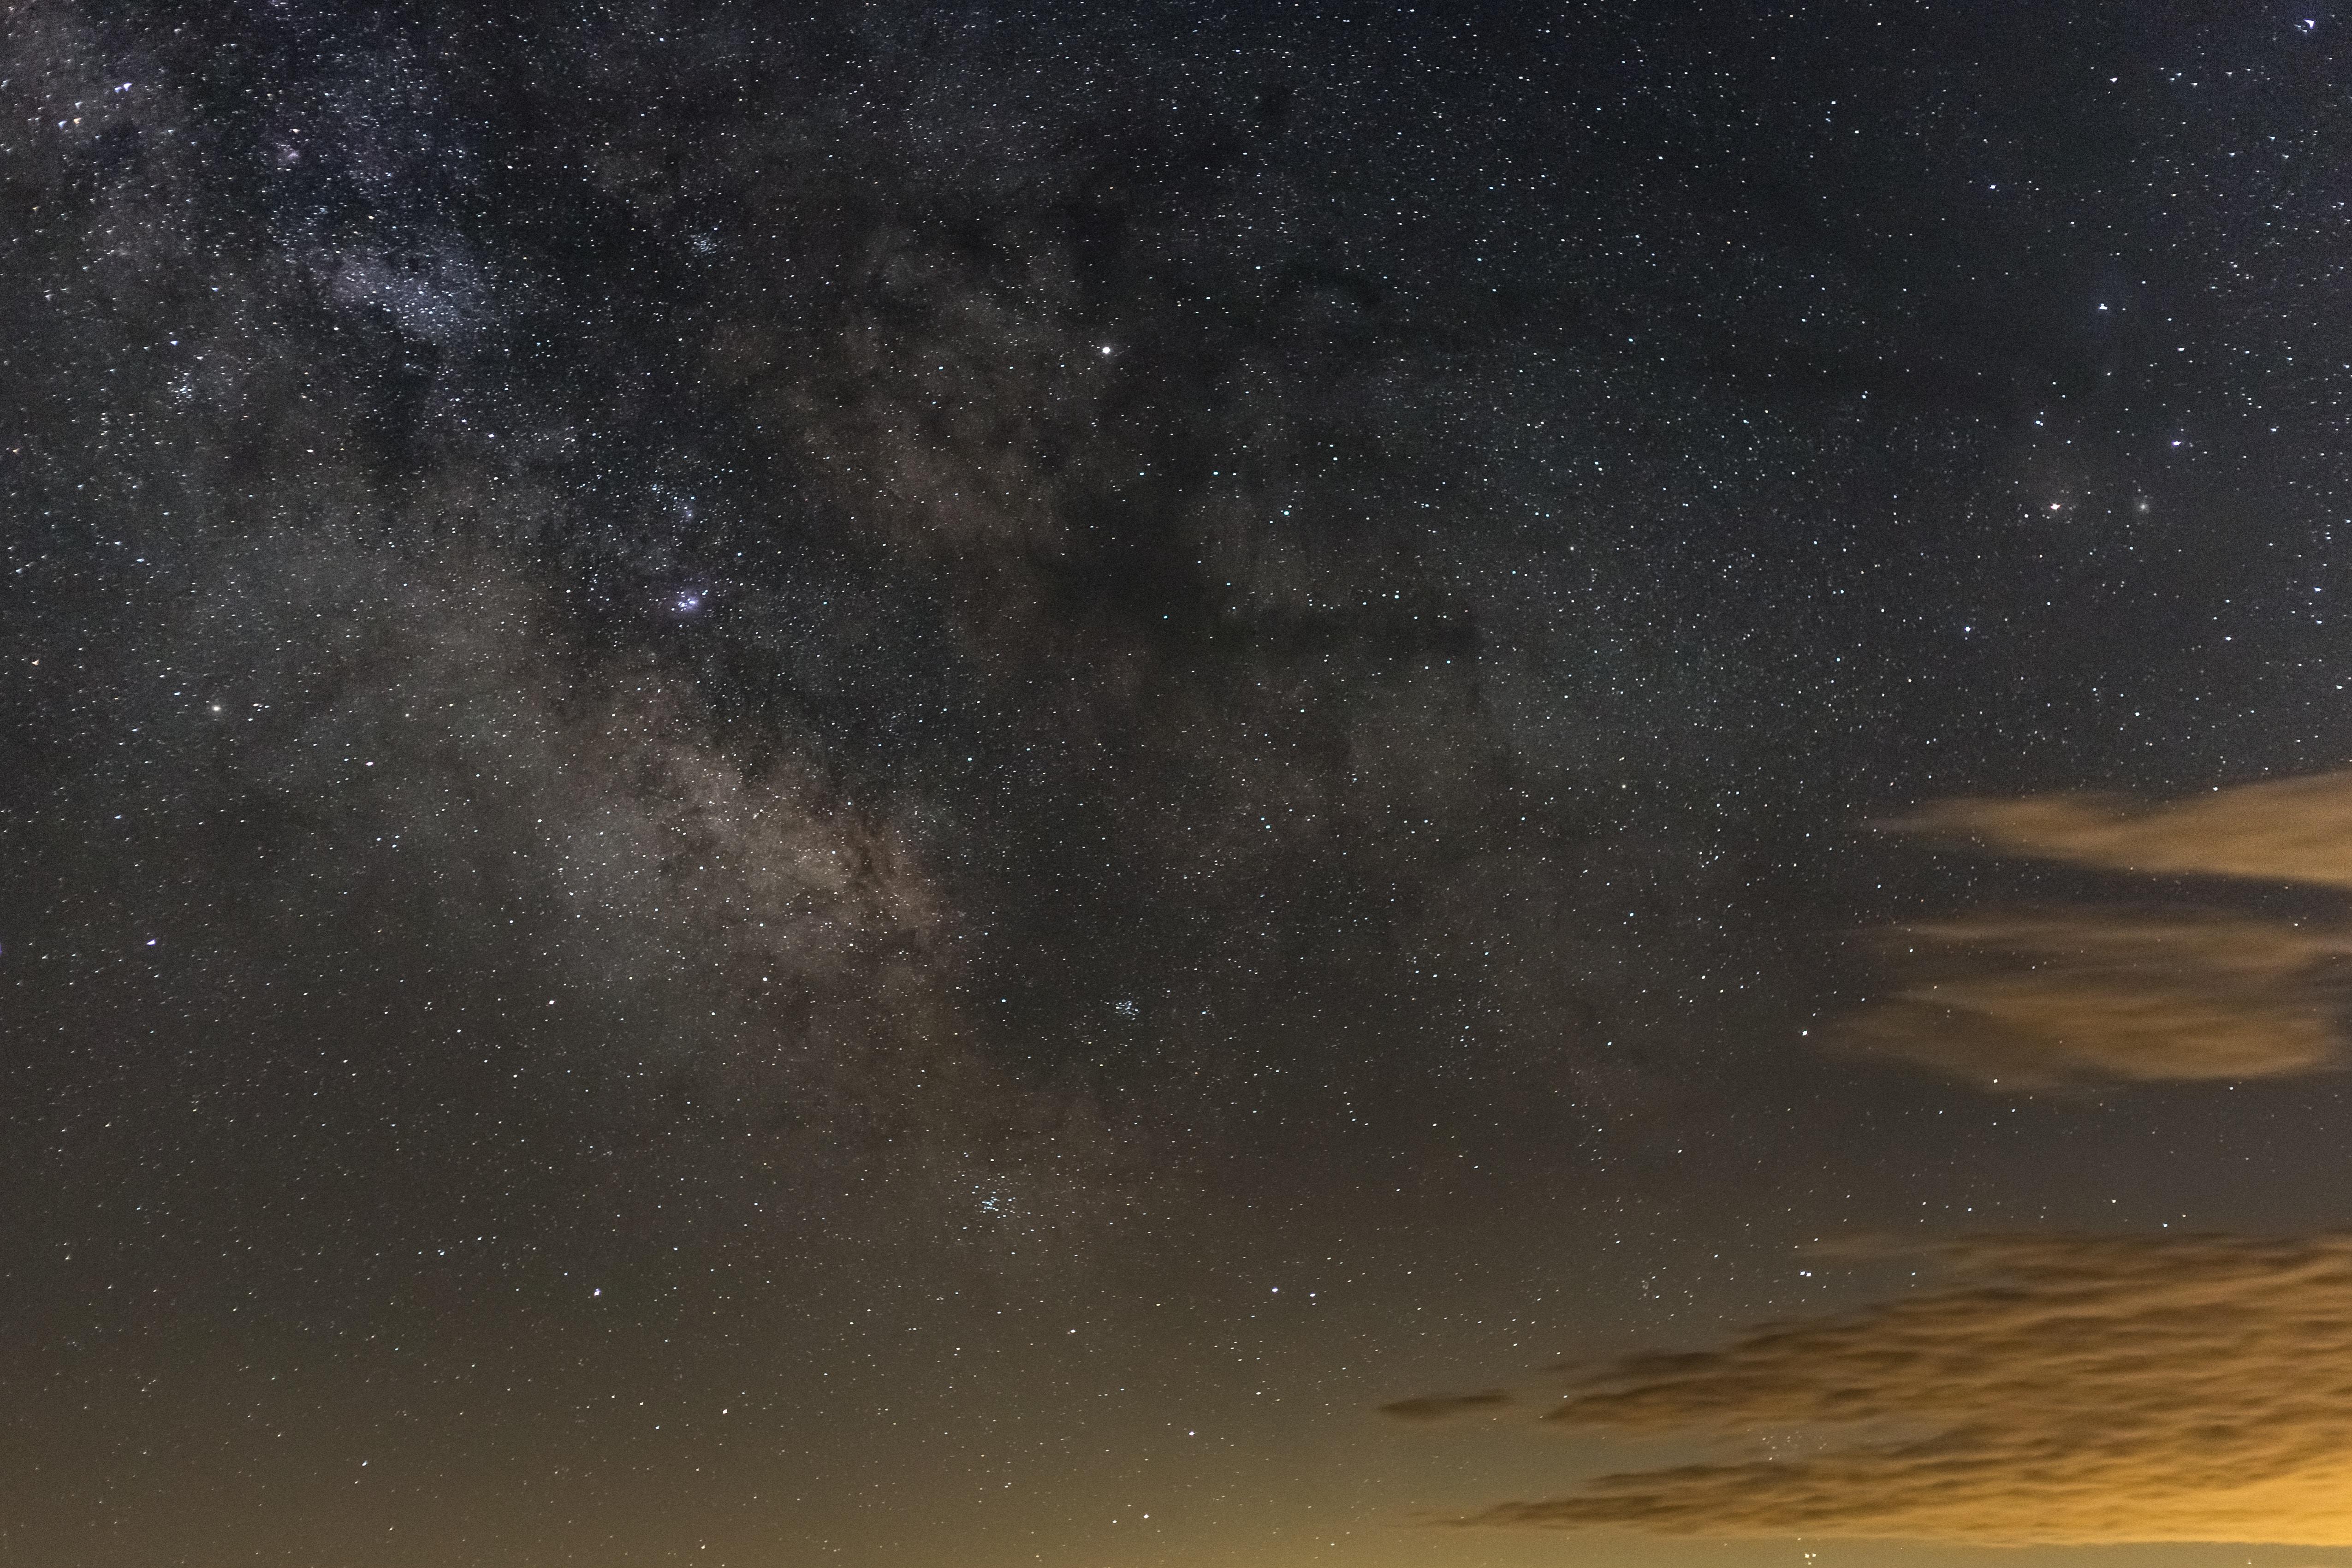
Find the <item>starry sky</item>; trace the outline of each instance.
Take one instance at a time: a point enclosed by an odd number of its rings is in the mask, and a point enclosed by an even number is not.
[[[961,1565],[965,1568],[2032,1568],[2352,1565],[2352,1188],[2340,1021],[2352,945],[2352,587],[2351,65],[2326,3],[1044,4],[5,0],[0,24],[0,1563],[50,1568]]]

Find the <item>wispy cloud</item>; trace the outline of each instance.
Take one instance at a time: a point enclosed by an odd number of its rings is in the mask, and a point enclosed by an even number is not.
[[[2050,795],[2010,800],[1960,799],[1932,805],[1895,826],[1918,831],[1973,837],[2000,852],[2148,874],[2215,876],[2352,888],[2352,770],[2226,788],[2153,805],[2107,795]]]
[[[1399,1421],[1425,1424],[1494,1414],[1513,1405],[1512,1394],[1499,1388],[1471,1393],[1425,1395],[1381,1405],[1381,1413]]]
[[[1564,1497],[1498,1504],[1458,1523],[1510,1527],[1620,1527],[1664,1535],[1872,1537],[1988,1544],[2236,1542],[2317,1546],[2352,1545],[2352,1237],[1978,1238],[1936,1248],[1952,1281],[1859,1314],[1759,1329],[1716,1351],[1633,1358],[1582,1378],[1545,1422],[1571,1429],[1685,1437],[1814,1429],[1848,1436],[1810,1458],[1732,1460],[1605,1476]]]
[[[1987,1086],[2043,1088],[2072,1084],[2275,1078],[2328,1068],[2342,1056],[2336,959],[2352,948],[2352,933],[2232,915],[2193,913],[2165,918],[2090,906],[2048,915],[1986,914],[1892,930],[1880,939],[1898,979],[1887,995],[1831,1033],[1831,1041],[1853,1052],[1897,1058]],[[2352,771],[2222,789],[2159,805],[2107,795],[2065,795],[1938,802],[1894,825],[1916,833],[1969,839],[1997,854],[2053,859],[2145,875],[2187,875],[2352,888]]]
[[[2352,950],[2352,934],[2220,914],[2157,919],[2089,910],[2042,914],[1989,914],[1897,928],[1880,938],[1902,986],[1843,1026],[1836,1039],[1849,1050],[1899,1058],[1976,1082],[2032,1088],[2103,1081],[2231,1079],[2295,1075],[2333,1065],[2342,1044],[2330,1004],[2333,960]]]

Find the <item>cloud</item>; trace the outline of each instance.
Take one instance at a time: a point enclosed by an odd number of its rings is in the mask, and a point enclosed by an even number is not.
[[[1972,837],[2002,852],[2149,874],[2205,875],[2352,888],[2352,770],[2222,789],[2153,807],[2107,795],[2043,795],[2014,800],[1961,799],[1934,805],[1896,825],[1916,831]]]
[[[1456,1523],[1564,1529],[1612,1526],[1661,1534],[1754,1537],[1787,1534],[2003,1544],[2237,1542],[2309,1546],[2352,1545],[2352,1235],[2303,1237],[1992,1237],[1957,1241],[1934,1250],[1957,1277],[1948,1284],[1855,1315],[1759,1329],[1716,1351],[1633,1357],[1582,1379],[1544,1421],[1571,1430],[1690,1438],[1823,1428],[1853,1437],[1805,1458],[1716,1462],[1603,1476],[1563,1498],[1502,1503]]]
[[[1893,1058],[1989,1086],[2049,1087],[2071,1083],[2232,1079],[2294,1075],[2334,1067],[2342,1054],[2336,960],[2352,936],[2240,917],[2196,915],[2165,919],[2092,909],[2042,916],[1988,915],[1897,929],[1881,939],[1903,979],[1892,994],[1835,1031],[1833,1043],[1855,1053]],[[2154,806],[2106,795],[2053,795],[2011,800],[1965,799],[1933,804],[1897,825],[1912,831],[1971,838],[1992,851],[2150,875],[2189,875],[2352,887],[2352,771],[2233,787]]]
[[[1465,1416],[1491,1414],[1514,1403],[1507,1390],[1492,1389],[1474,1393],[1422,1396],[1385,1404],[1380,1407],[1381,1413],[1397,1420],[1418,1424],[1432,1424]]]
[[[2330,1004],[2331,961],[2352,949],[2352,935],[2225,915],[2152,918],[2084,910],[2039,915],[1987,915],[1898,928],[1880,939],[1910,982],[1843,1026],[1837,1043],[1860,1054],[1892,1057],[1979,1083],[2036,1088],[2082,1082],[2230,1079],[2284,1076],[2325,1068],[2340,1057],[2341,1035]]]

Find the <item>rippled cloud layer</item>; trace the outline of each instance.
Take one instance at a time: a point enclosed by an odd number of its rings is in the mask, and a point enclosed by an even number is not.
[[[1501,1503],[1459,1523],[1555,1528],[1614,1526],[1668,1535],[1885,1538],[1988,1544],[2216,1542],[2352,1546],[2352,1236],[2303,1238],[1979,1237],[1937,1248],[1951,1281],[1856,1315],[1762,1328],[1714,1351],[1633,1357],[1582,1379],[1544,1420],[1557,1427],[1637,1436],[1738,1437],[1800,1429],[1848,1435],[1810,1458],[1726,1460],[1605,1476],[1564,1497]]]

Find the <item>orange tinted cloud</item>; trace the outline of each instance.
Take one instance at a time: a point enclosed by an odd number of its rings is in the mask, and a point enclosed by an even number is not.
[[[2352,1545],[2352,1235],[2301,1238],[1979,1238],[1938,1247],[1953,1282],[1853,1316],[1759,1329],[1717,1351],[1633,1358],[1584,1378],[1544,1420],[1569,1428],[1641,1435],[1729,1437],[1801,1428],[1848,1436],[1811,1458],[1717,1462],[1605,1476],[1562,1498],[1502,1503],[1460,1523],[1556,1528],[1612,1526],[1666,1535],[1851,1537],[1990,1544],[2233,1542],[2317,1546]]]
[[[2149,874],[2194,874],[2352,888],[2352,771],[2220,789],[2156,806],[2107,795],[2043,795],[2014,800],[1963,799],[1932,805],[1897,826],[1923,831],[1970,837],[1999,851]]]
[[[1907,983],[1843,1027],[1839,1043],[1860,1053],[1894,1057],[1970,1080],[2032,1088],[2102,1081],[2230,1079],[2283,1076],[2317,1070],[2336,1061],[2340,1042],[2330,995],[2332,961],[2352,949],[2352,935],[2237,917],[2200,916],[2153,919],[2087,910],[2042,915],[1990,915],[1899,928],[1881,940]]]

